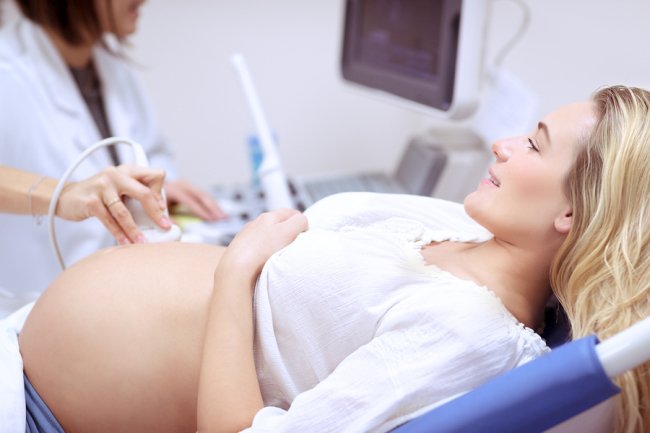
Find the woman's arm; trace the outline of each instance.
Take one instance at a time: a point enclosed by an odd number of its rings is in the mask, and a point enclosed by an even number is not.
[[[262,215],[243,229],[231,243],[215,271],[214,287],[206,330],[199,384],[198,409],[198,432],[205,433],[239,431],[250,426],[256,413],[263,407],[263,403],[255,369],[253,349],[253,294],[256,280],[266,260],[274,253],[294,240],[296,236],[307,228],[306,217],[297,211],[284,209]]]
[[[164,179],[164,172],[135,166],[120,166],[107,168],[98,174],[86,180],[68,183],[62,191],[56,211],[56,215],[66,220],[79,221],[96,216],[120,243],[138,242],[141,233],[120,197],[127,195],[140,201],[148,215],[163,228],[171,228],[171,223],[164,215],[165,204],[161,197],[161,190]],[[0,212],[21,214],[42,215],[47,213],[50,201],[58,180],[9,167],[0,165]]]

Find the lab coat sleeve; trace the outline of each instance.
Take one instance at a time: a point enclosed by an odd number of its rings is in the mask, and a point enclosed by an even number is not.
[[[29,111],[30,104],[24,101],[25,96],[30,93],[25,87],[24,81],[19,78],[11,67],[0,62],[0,99],[1,103],[0,110],[0,164],[10,165],[16,168],[24,168],[18,163],[24,159],[25,149],[24,142],[28,141],[31,133],[29,129],[33,124],[28,121],[34,116]]]
[[[256,414],[252,426],[243,431],[247,433],[308,431],[313,433],[326,432],[386,432],[423,413],[448,399],[458,395],[517,365],[517,339],[513,337],[512,328],[504,321],[497,320],[481,312],[480,308],[469,308],[460,313],[440,314],[440,318],[432,320],[429,314],[421,307],[423,299],[414,299],[396,306],[386,315],[378,330],[376,337],[344,359],[332,373],[313,388],[296,396],[287,410],[276,407],[265,407]]]

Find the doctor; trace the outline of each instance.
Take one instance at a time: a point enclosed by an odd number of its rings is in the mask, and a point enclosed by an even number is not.
[[[179,203],[188,207],[200,217],[211,221],[225,216],[210,196],[176,177],[170,148],[164,141],[147,101],[121,49],[121,42],[135,31],[141,0],[98,0],[69,2],[64,0],[15,0],[24,16],[0,31],[0,164],[58,179],[84,149],[106,136],[125,136],[143,145],[153,168],[164,170],[168,174],[165,188],[169,204]],[[36,225],[32,219],[13,215],[0,215],[0,301],[4,293],[33,300],[60,271],[48,244],[47,228],[43,225]],[[60,248],[67,262],[71,263],[114,241],[98,220],[80,222],[62,222],[57,225]],[[125,146],[97,152],[76,169],[74,180],[89,178],[108,166],[133,162],[130,149]]]

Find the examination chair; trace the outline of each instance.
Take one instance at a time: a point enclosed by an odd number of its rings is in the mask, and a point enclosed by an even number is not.
[[[650,317],[639,322],[628,329],[600,343],[594,335],[560,345],[548,354],[510,371],[471,391],[395,429],[391,433],[535,433],[539,432],[560,433],[582,433],[611,432],[612,404],[610,398],[621,391],[610,379],[650,360]]]

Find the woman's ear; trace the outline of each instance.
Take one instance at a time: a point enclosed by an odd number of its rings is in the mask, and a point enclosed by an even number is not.
[[[563,213],[554,220],[554,226],[557,232],[563,234],[567,234],[571,228],[572,222],[572,208],[567,208]]]

